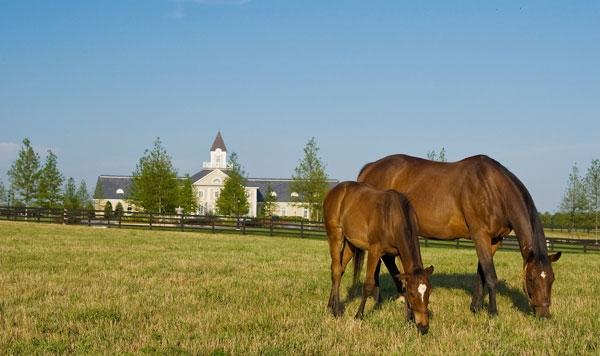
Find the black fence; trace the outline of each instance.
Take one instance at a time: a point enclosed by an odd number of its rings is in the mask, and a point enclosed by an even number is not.
[[[69,211],[65,209],[50,209],[31,207],[0,207],[0,220],[7,220],[37,223],[50,223],[102,227],[113,228],[131,228],[157,230],[198,231],[217,233],[232,233],[248,235],[286,236],[293,237],[326,239],[324,224],[299,218],[288,218],[276,217],[266,218],[179,214],[174,215],[139,212],[127,212],[105,216],[103,210],[85,210]],[[596,240],[547,237],[548,251],[581,252],[600,252],[600,243]],[[473,241],[462,239],[447,241],[435,240],[422,238],[421,245],[435,247],[473,248]],[[518,241],[514,236],[509,236],[502,241],[501,249],[519,250]]]

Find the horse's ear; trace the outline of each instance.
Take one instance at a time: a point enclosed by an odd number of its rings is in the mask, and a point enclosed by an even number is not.
[[[551,262],[555,262],[559,260],[561,256],[562,252],[561,253],[560,251],[556,253],[549,256],[549,258]]]
[[[527,255],[525,259],[526,262],[529,263],[533,261],[534,257],[534,252],[531,250],[530,250]]]
[[[434,269],[435,268],[431,265],[425,269],[426,274],[429,276],[433,273]]]

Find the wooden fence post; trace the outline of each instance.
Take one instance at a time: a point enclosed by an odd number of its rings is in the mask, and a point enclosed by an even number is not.
[[[301,229],[300,234],[301,238],[304,238],[304,219],[301,219],[301,227],[300,231]]]
[[[68,219],[67,214],[67,209],[65,209],[67,208],[63,209],[63,224],[66,224]]]
[[[213,235],[215,232],[215,218],[216,218],[215,216],[211,216],[210,218],[211,222],[211,228]]]
[[[583,245],[583,249],[584,253],[587,253],[587,243],[584,243]]]
[[[180,216],[180,229],[183,233],[184,229],[184,216],[183,212]]]
[[[270,221],[270,225],[269,229],[270,231],[270,236],[273,236],[273,229],[274,219],[272,215],[271,214]]]
[[[37,213],[37,222],[40,223],[41,219],[41,214],[42,208],[38,208]]]
[[[242,232],[244,236],[246,233],[246,228],[245,217],[242,217]]]
[[[91,211],[89,210],[87,210],[88,222],[88,227],[91,226]]]
[[[153,226],[153,215],[151,212],[149,215],[149,229],[152,230]]]
[[[456,242],[456,249],[459,249],[460,239],[457,239]]]
[[[118,228],[121,228],[122,217],[122,213],[121,212],[118,216]]]

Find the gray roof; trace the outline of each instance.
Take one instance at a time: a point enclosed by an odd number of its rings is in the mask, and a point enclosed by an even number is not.
[[[291,179],[265,178],[247,178],[246,181],[246,187],[258,187],[257,198],[257,202],[264,202],[265,195],[268,189],[270,183],[271,188],[276,194],[278,201],[285,202],[291,201],[291,192],[290,185],[292,181]],[[337,180],[330,179],[332,180],[327,180],[328,188],[330,189],[336,186],[340,182]]]
[[[94,199],[127,199],[131,192],[132,180],[132,176],[118,176],[102,175],[98,177],[98,178],[96,187],[100,186],[101,190],[102,196],[98,196],[98,188],[97,187],[94,195]],[[117,189],[122,189],[124,192],[124,194],[117,194]]]
[[[120,176],[102,175],[98,177],[97,186],[101,184],[101,189],[102,196],[94,195],[94,199],[127,199],[131,191],[133,177],[129,176]],[[272,189],[277,195],[277,200],[284,202],[291,201],[291,192],[290,187],[291,179],[265,178],[246,178],[246,187],[258,187],[257,198],[257,202],[263,202],[269,183]],[[214,170],[208,169],[195,174],[190,178],[194,183]],[[328,180],[327,182],[330,190],[340,182],[337,180]],[[125,194],[117,194],[117,189],[122,189]]]
[[[196,173],[190,177],[192,183],[196,182],[204,177],[214,170],[215,169],[205,169],[201,171]]]
[[[211,147],[211,151],[215,151],[218,147],[219,148],[224,151],[227,151],[224,141],[221,135],[220,131],[219,131]]]

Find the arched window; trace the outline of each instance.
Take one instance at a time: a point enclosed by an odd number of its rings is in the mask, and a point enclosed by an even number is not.
[[[124,194],[124,190],[120,188],[116,190],[116,194],[122,195]]]

